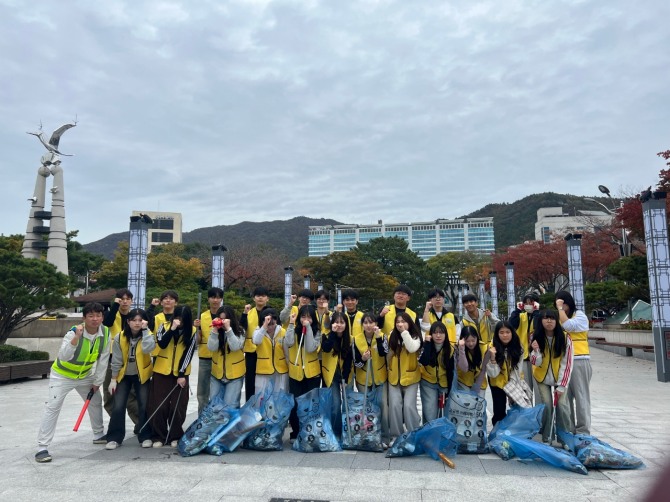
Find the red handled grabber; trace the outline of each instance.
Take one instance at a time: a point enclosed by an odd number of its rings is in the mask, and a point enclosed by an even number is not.
[[[91,389],[87,395],[84,404],[77,420],[74,426],[73,431],[77,432],[80,425],[86,412],[92,398],[94,394],[94,391],[91,387]]]

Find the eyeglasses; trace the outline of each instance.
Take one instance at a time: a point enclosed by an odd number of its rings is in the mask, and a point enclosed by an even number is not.
[[[556,318],[555,317],[543,316],[542,319],[545,320],[549,320],[556,321]]]

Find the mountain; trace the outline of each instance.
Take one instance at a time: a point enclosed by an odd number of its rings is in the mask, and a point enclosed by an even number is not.
[[[490,204],[476,211],[461,217],[461,218],[494,217],[494,236],[496,249],[500,249],[529,240],[535,240],[535,224],[537,220],[537,210],[546,207],[562,207],[564,213],[575,215],[577,210],[603,210],[602,206],[594,202],[586,200],[584,197],[548,192],[530,195],[513,203],[504,203]],[[592,197],[609,208],[611,204],[606,197]]]
[[[335,220],[322,218],[317,219],[301,216],[286,220],[279,220],[264,222],[243,222],[233,225],[223,225],[201,228],[182,233],[182,241],[186,244],[199,242],[208,245],[223,244],[229,248],[233,248],[239,243],[264,245],[273,247],[279,252],[285,254],[291,261],[308,255],[308,247],[307,238],[309,226],[328,225],[337,225],[342,223]],[[102,255],[109,259],[113,258],[113,254],[119,242],[128,241],[128,232],[119,232],[83,246],[89,252]]]

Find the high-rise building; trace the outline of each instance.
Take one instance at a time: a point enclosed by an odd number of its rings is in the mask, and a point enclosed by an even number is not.
[[[571,215],[564,213],[562,207],[546,207],[537,210],[537,220],[535,224],[535,240],[540,240],[546,243],[551,242],[551,235],[553,232],[558,233],[577,232],[586,230],[595,231],[601,227],[605,227],[611,224],[613,216],[602,211],[582,210],[576,210],[575,215]]]
[[[446,220],[440,219],[430,222],[384,224],[381,220],[376,224],[368,225],[343,225],[309,226],[308,255],[315,257],[325,256],[333,252],[350,250],[358,243],[366,243],[378,237],[400,237],[407,241],[410,249],[418,253],[424,260],[441,253],[467,250],[483,253],[491,253],[495,252],[494,239],[493,217]]]
[[[153,221],[151,228],[149,230],[148,238],[149,252],[155,246],[170,243],[182,243],[182,213],[151,211],[133,211],[131,216],[138,216],[142,214],[148,215]]]

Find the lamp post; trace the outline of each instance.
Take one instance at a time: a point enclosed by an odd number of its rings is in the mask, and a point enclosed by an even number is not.
[[[284,268],[285,274],[285,279],[284,288],[285,298],[284,296],[285,304],[284,302],[285,307],[291,305],[292,284],[293,272],[293,268],[289,266]]]
[[[507,297],[508,311],[508,318],[511,316],[515,308],[515,296],[514,273],[514,262],[505,262],[506,276]]]
[[[224,251],[227,251],[227,248],[221,244],[212,246],[212,287],[217,287],[223,290],[224,288]]]
[[[575,301],[576,309],[584,311],[585,309],[583,275],[581,245],[581,234],[575,234],[569,233],[564,238],[567,243],[567,254],[568,262],[569,284],[570,292]]]
[[[304,289],[311,289],[311,276],[308,274],[303,276],[303,283]]]
[[[128,288],[133,294],[132,308],[145,308],[146,281],[147,256],[148,252],[148,233],[153,221],[149,216],[143,215],[130,217],[128,263]]]
[[[612,204],[612,208],[610,209],[604,204],[594,199],[590,198],[586,199],[603,207],[612,217],[616,216],[617,208],[615,201],[612,197],[609,188],[603,185],[598,185],[599,191],[608,197]],[[630,256],[631,252],[631,246],[628,242],[627,234],[625,229],[622,225],[621,232],[621,240],[619,243],[621,256]],[[623,208],[623,202],[621,202],[618,209]]]
[[[458,292],[457,309],[458,314],[459,318],[463,318],[463,300],[462,302],[463,294],[463,287],[460,283],[457,287]]]
[[[491,310],[494,316],[498,317],[498,303],[497,280],[497,275],[495,271],[489,272],[490,284],[491,306]]]

